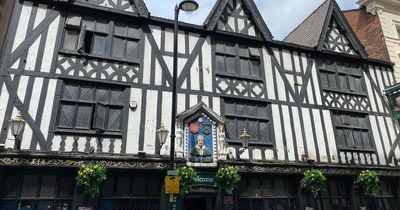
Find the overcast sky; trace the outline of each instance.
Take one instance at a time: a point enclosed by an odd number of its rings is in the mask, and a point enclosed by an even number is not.
[[[267,25],[271,31],[275,40],[281,40],[300,23],[320,5],[325,1],[323,0],[254,0]],[[174,13],[174,5],[180,2],[182,0],[144,0],[152,16],[162,17],[164,18],[173,19]],[[215,2],[215,0],[197,0],[200,6],[199,10],[189,15],[182,13],[180,16],[180,21],[182,21],[199,25],[202,25],[205,19],[206,18]],[[358,8],[356,1],[358,0],[337,0],[338,3],[342,10],[346,10]]]

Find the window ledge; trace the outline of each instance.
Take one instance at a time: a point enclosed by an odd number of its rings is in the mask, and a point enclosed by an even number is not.
[[[256,146],[263,147],[272,147],[275,145],[272,143],[267,143],[253,142],[249,142],[249,148],[251,149],[250,147],[254,146],[258,147]],[[235,145],[242,145],[242,142],[241,141],[229,140],[228,138],[227,142],[228,144]]]
[[[339,148],[339,150],[347,152],[354,152],[369,153],[375,153],[377,152],[373,149],[367,149],[357,148],[345,147],[341,147],[343,148]]]
[[[216,73],[216,76],[222,77],[226,77],[240,80],[249,80],[257,82],[264,82],[264,80],[262,79],[257,78],[253,77],[249,77],[237,75],[230,74],[224,73]]]
[[[59,128],[54,131],[57,134],[66,134],[73,135],[92,136],[98,136],[105,137],[103,136],[112,137],[116,137],[120,138],[122,137],[122,133],[118,132],[98,132],[94,130],[86,130],[68,129],[63,129]]]
[[[334,92],[342,94],[357,95],[355,96],[367,97],[367,94],[363,93],[350,92],[341,90],[333,89],[324,87],[323,89],[322,87],[323,91],[325,91]]]
[[[89,54],[81,54],[74,51],[62,49],[60,49],[59,52],[59,54],[68,55],[72,56],[71,55],[84,58],[95,59],[104,60],[114,62],[120,62],[135,65],[140,65],[140,63],[139,61],[129,60],[118,58],[113,57],[109,56],[105,56]]]

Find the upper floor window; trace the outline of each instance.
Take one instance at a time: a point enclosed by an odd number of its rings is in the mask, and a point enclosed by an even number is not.
[[[227,136],[229,140],[234,141],[240,142],[239,136],[245,128],[251,137],[249,143],[262,144],[272,144],[272,123],[270,114],[271,112],[270,107],[268,104],[249,101],[237,100],[226,99],[224,105],[226,125]]]
[[[362,73],[361,67],[358,65],[341,62],[336,62],[332,60],[319,60],[320,79],[322,88],[327,90],[331,90],[350,93],[365,94],[365,86],[363,78]]]
[[[251,47],[244,45],[225,43],[216,43],[215,48],[215,55],[216,71],[219,73],[228,74],[234,76],[239,76],[259,78],[261,75],[261,56],[260,49]]]
[[[57,120],[57,129],[66,129],[76,131],[93,131],[100,130],[108,133],[121,134],[122,130],[122,125],[124,114],[124,104],[126,104],[125,89],[121,87],[99,85],[92,83],[86,83],[65,81],[63,85],[61,94]]]
[[[123,23],[89,17],[82,17],[74,15],[69,15],[67,18],[65,28],[63,44],[62,46],[64,50],[75,51],[84,54],[103,56],[107,56],[125,60],[135,61],[139,60],[139,53],[138,47],[140,39],[140,29],[136,26],[128,25]]]
[[[373,150],[374,148],[370,132],[368,117],[368,115],[355,113],[339,112],[335,111],[333,114],[334,122],[336,130],[337,142],[338,147],[344,149],[358,149]]]
[[[396,34],[399,40],[400,38],[400,25],[396,25],[396,30],[397,34]]]

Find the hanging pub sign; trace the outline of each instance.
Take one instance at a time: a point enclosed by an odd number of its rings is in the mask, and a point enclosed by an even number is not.
[[[387,88],[385,91],[385,95],[386,95],[389,106],[390,109],[395,119],[400,119],[400,84],[396,84]]]

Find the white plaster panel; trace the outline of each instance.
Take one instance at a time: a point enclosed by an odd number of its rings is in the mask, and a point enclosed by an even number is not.
[[[268,160],[274,160],[274,153],[273,155],[274,151],[270,149],[266,149],[265,152],[265,159]]]
[[[9,98],[9,94],[5,84],[4,82],[1,90],[0,99],[0,129],[4,128],[3,127],[3,123],[5,116],[5,114]]]
[[[190,33],[189,34],[189,52],[192,52],[196,44],[199,39],[199,35],[198,34]]]
[[[273,70],[272,66],[271,57],[268,52],[265,48],[263,48],[263,52],[265,75],[266,86],[268,98],[273,100],[275,99],[275,95],[274,84],[275,81],[273,77]]]
[[[304,144],[302,136],[301,122],[300,121],[299,115],[299,111],[297,107],[292,107],[293,122],[294,126],[294,130],[296,137],[296,141],[297,145],[296,145],[299,157],[297,158],[301,160],[301,156],[304,154],[305,154],[304,148]]]
[[[114,153],[116,154],[120,154],[122,149],[122,140],[120,139],[115,139],[114,142]]]
[[[65,144],[64,151],[67,152],[71,152],[73,148],[74,141],[73,137],[68,136],[68,138],[67,136],[65,140]]]
[[[209,101],[209,97],[205,96],[202,96],[201,99],[201,101],[207,105],[207,106],[211,108]]]
[[[61,140],[61,136],[57,135],[56,134],[52,140],[52,144],[51,149],[53,151],[59,151],[60,149]]]
[[[166,29],[165,32],[165,51],[169,52],[173,52],[173,30],[171,29]]]
[[[163,71],[160,64],[158,60],[156,58],[155,67],[155,85],[161,85],[162,83],[162,79]]]
[[[189,106],[190,107],[192,107],[198,103],[198,99],[197,95],[190,95]]]
[[[291,53],[289,51],[285,50],[283,50],[282,53],[284,69],[287,70],[293,70],[292,60],[291,57]]]
[[[179,31],[178,36],[178,53],[186,54],[186,44],[185,33],[184,33],[181,31]]]
[[[144,56],[143,71],[143,83],[146,84],[150,84],[151,70],[151,54],[152,50],[151,45],[149,41],[147,36],[149,36],[148,34],[145,38]]]
[[[202,55],[203,67],[202,69],[203,77],[204,91],[208,92],[212,92],[212,80],[213,82],[212,73],[212,61],[211,42],[210,37],[207,37],[207,39],[205,43],[202,48]]]
[[[282,113],[284,122],[285,138],[286,138],[287,150],[288,157],[290,161],[295,161],[295,155],[293,138],[292,133],[292,128],[291,126],[292,124],[290,120],[289,111],[289,107],[287,106],[282,106]],[[276,130],[275,132],[277,132]]]
[[[53,56],[55,48],[56,40],[58,32],[58,28],[60,20],[60,16],[56,16],[58,17],[50,24],[49,29],[47,35],[44,51],[41,70],[43,72],[50,72],[51,66],[53,60]]]
[[[55,79],[50,79],[49,81],[45,103],[44,110],[47,110],[43,112],[41,126],[40,124],[40,129],[45,136],[49,133],[48,132],[50,124],[52,114],[54,98],[56,89],[57,80]]]
[[[169,130],[171,130],[171,120],[172,100],[172,93],[170,92],[163,92],[162,95],[162,107],[161,118],[161,123],[164,123],[164,126]],[[167,140],[163,146],[163,147],[160,152],[163,155],[168,155],[170,151],[170,141]]]
[[[200,90],[200,82],[199,69],[198,65],[199,61],[197,56],[196,58],[192,67],[191,66],[190,75],[190,80],[191,90]]]
[[[287,100],[286,95],[286,89],[285,84],[278,69],[276,68],[275,67],[276,83],[277,81],[278,96],[279,100],[284,101],[286,101]]]
[[[255,160],[262,160],[262,153],[260,149],[252,149],[252,159]]]
[[[17,28],[13,45],[12,50],[12,52],[22,43],[26,36],[28,25],[33,3],[29,1],[24,1],[22,7],[21,14]]]
[[[312,72],[312,76],[314,88],[314,93],[316,97],[316,102],[318,105],[322,105],[322,102],[320,90],[318,79],[317,71],[318,71],[316,67],[316,62],[312,62],[312,70],[311,68]]]
[[[130,101],[136,101],[137,103],[137,108],[133,110],[131,109],[129,110],[128,121],[127,139],[126,146],[126,153],[129,154],[136,154],[139,149],[139,145],[140,125],[145,122],[141,122],[140,123],[142,106],[146,103],[142,101],[142,89],[132,88],[131,90],[130,97]]]
[[[162,30],[161,32],[161,27],[157,26],[155,26],[151,25],[150,27],[151,31],[156,43],[157,43],[158,48],[161,49],[161,36]]]
[[[325,124],[325,128],[327,137],[329,152],[331,156],[331,160],[333,163],[337,163],[339,159],[338,158],[337,150],[336,145],[335,136],[332,123],[331,115],[329,110],[323,110],[323,120]]]
[[[379,111],[377,109],[375,100],[372,88],[371,87],[371,82],[365,73],[364,71],[363,73],[364,77],[366,82],[365,82],[367,90],[368,96],[370,103],[372,111],[377,112],[375,111]]]
[[[47,6],[43,4],[39,4],[37,11],[36,16],[33,27],[35,29],[44,19],[46,15],[47,10]]]
[[[380,90],[378,91],[382,91],[377,95],[380,97],[377,97],[380,105],[382,106],[382,111],[388,113],[388,111],[383,104],[384,103],[386,103],[382,100],[381,96],[383,92],[381,92],[385,89],[384,82],[383,82],[380,70],[376,70],[376,69],[374,70],[377,76],[377,79],[379,83],[379,86]]]
[[[186,99],[185,101],[186,97],[185,94],[177,94],[177,114],[178,114],[185,111],[186,109]]]
[[[109,153],[111,143],[110,139],[106,138],[102,139],[101,140],[101,146],[102,152],[107,153]]]
[[[272,105],[272,110],[274,129],[275,134],[276,148],[278,156],[278,160],[285,160],[285,151],[283,143],[282,131],[280,114],[279,109],[279,105],[273,104]]]
[[[220,103],[221,99],[218,97],[213,97],[213,104],[212,108],[215,113],[219,115],[221,115],[220,109],[221,107]]]
[[[321,119],[320,112],[318,109],[314,109],[312,110],[313,114],[314,122],[315,127],[316,135],[318,146],[320,158],[321,163],[322,162],[328,162],[327,152],[326,147],[324,134]]]
[[[388,133],[386,129],[386,127],[384,123],[384,117],[380,116],[378,116],[378,126],[381,132],[383,142],[384,146],[384,147],[386,150],[387,154],[389,154],[391,146],[390,141],[389,143],[389,138]]]
[[[307,140],[308,157],[314,160],[316,160],[316,152],[314,140],[312,127],[311,123],[310,110],[306,108],[302,108],[303,120],[305,132],[306,142]]]
[[[371,125],[371,131],[372,131],[375,143],[378,155],[380,164],[382,165],[386,165],[385,154],[384,156],[383,145],[381,144],[381,140],[378,131],[377,122],[375,117],[373,116],[369,116]]]
[[[85,151],[86,141],[87,143],[86,137],[80,137],[77,142],[78,142],[78,146],[77,148],[79,152],[83,152]]]

